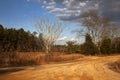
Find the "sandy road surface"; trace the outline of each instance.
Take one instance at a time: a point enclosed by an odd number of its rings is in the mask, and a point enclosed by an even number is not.
[[[22,69],[24,68],[16,68],[16,70],[14,71],[15,68],[13,68],[13,70],[14,72],[10,71],[12,72],[4,72],[4,70],[1,74],[0,72],[0,80],[120,80],[120,73],[115,72],[109,69],[107,65],[107,63],[110,63],[115,61],[119,59],[120,59],[120,54],[119,56],[115,56],[101,57],[87,57],[76,60],[71,62],[58,64],[50,64],[38,66],[32,67],[26,67],[23,71]],[[4,69],[0,69],[1,70],[3,70]]]

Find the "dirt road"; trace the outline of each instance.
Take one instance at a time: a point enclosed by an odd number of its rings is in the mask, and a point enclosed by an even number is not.
[[[115,72],[109,69],[107,64],[110,63],[111,63],[119,59],[120,59],[120,54],[118,57],[118,55],[116,56],[100,57],[87,57],[83,58],[70,62],[58,64],[51,64],[43,65],[32,67],[17,68],[13,68],[11,69],[15,72],[10,71],[12,72],[4,72],[5,69],[0,69],[2,70],[3,70],[3,74],[2,72],[0,75],[0,80],[120,80],[120,73]],[[25,70],[22,70],[23,69]]]

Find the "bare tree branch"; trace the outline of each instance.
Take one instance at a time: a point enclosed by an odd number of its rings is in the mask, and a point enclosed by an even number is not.
[[[61,35],[63,31],[66,27],[65,24],[59,21],[52,22],[51,23],[49,19],[41,19],[37,22],[36,27],[39,33],[42,33],[43,37],[44,44],[45,46],[44,45],[46,53],[50,53],[51,51],[51,49],[55,42]]]

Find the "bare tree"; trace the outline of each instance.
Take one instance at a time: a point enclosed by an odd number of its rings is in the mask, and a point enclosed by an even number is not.
[[[111,25],[110,30],[109,36],[111,40],[112,39],[120,37],[120,27],[116,25]]]
[[[51,51],[51,50],[55,42],[61,35],[66,26],[65,25],[65,24],[59,21],[57,21],[53,22],[48,19],[40,19],[36,25],[37,28],[39,33],[42,34],[44,43],[43,47],[44,47],[45,51],[47,54],[52,52]]]
[[[89,34],[91,36],[92,40],[98,48],[99,52],[100,50],[101,43],[103,39],[104,38],[110,36],[109,33],[110,35],[111,21],[109,17],[104,17],[100,15],[98,11],[93,9],[92,11],[92,9],[87,11],[86,11],[82,13],[81,14],[81,18],[82,24],[84,27],[84,29],[82,30],[78,30],[77,33],[78,35],[79,33],[78,37],[79,35],[82,36],[86,34]]]
[[[98,47],[99,50],[101,43],[101,42],[103,38],[108,37],[110,31],[111,21],[109,17],[105,17],[101,16],[97,10],[90,10],[85,12],[84,11],[81,15],[82,19],[82,25],[86,27],[87,33],[91,36],[93,41]]]

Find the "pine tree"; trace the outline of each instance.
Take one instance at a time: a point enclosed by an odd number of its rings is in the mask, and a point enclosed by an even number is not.
[[[77,45],[75,43],[77,42],[73,41],[69,41],[65,43],[67,43],[67,52],[70,53],[76,53],[77,49]]]
[[[4,51],[3,50],[3,45],[4,33],[4,29],[2,25],[0,23],[0,52]]]
[[[40,32],[38,42],[40,50],[41,51],[45,51],[45,45],[43,37],[43,34],[41,33]]]
[[[104,38],[100,47],[100,50],[102,54],[110,54],[111,52],[111,40],[108,38],[105,39]]]
[[[44,42],[43,40],[41,41],[40,42],[38,37],[37,37],[33,34],[32,34],[29,32],[24,31],[24,29],[22,28],[17,30],[13,28],[8,29],[3,27],[4,26],[0,25],[0,52],[11,52],[9,51],[14,52],[14,51],[19,52],[28,52],[32,51],[30,52],[37,51],[42,51],[41,46],[43,46]],[[38,45],[39,44],[41,45]]]
[[[86,34],[85,39],[85,43],[81,45],[81,53],[89,55],[90,54],[91,55],[95,55],[98,51],[97,47],[95,45],[92,41],[92,39],[90,35],[88,34]]]

